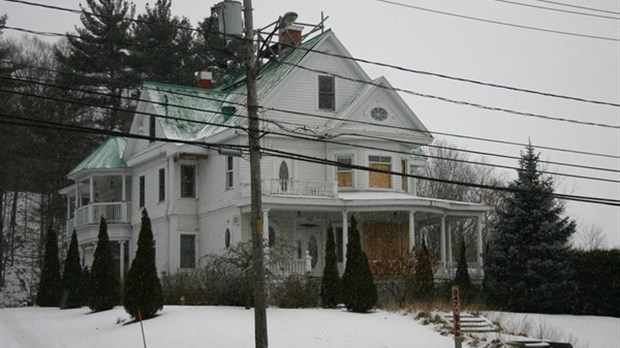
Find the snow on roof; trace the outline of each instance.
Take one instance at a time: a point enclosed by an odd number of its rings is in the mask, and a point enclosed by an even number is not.
[[[126,139],[122,137],[115,137],[110,137],[96,149],[90,153],[87,157],[69,172],[66,176],[71,176],[83,170],[104,169],[126,168],[126,164],[123,159],[122,159],[126,144]]]
[[[232,125],[238,125],[246,122],[245,115],[247,111],[244,105],[247,98],[245,76],[236,80],[233,84],[213,89],[206,89],[149,82],[143,83],[143,88],[147,90],[155,113],[181,119],[157,118],[166,139],[198,140],[220,132],[227,129]],[[330,32],[329,30],[304,42],[300,45],[301,49],[290,48],[279,60],[271,60],[261,68],[257,78],[257,94],[259,99],[275,88],[280,81],[291,72],[294,68],[317,43]],[[233,116],[226,116],[222,111],[222,106],[231,106],[235,108]]]

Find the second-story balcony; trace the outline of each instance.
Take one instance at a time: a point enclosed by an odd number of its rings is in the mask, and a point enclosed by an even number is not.
[[[129,223],[130,219],[129,202],[106,202],[104,203],[92,203],[81,207],[75,210],[74,221],[74,227],[79,227],[90,224],[99,224],[102,216],[108,224],[113,223]]]
[[[337,197],[338,193],[338,186],[337,182],[330,183],[326,182],[314,182],[294,180],[269,179],[265,179],[261,181],[262,183],[262,195],[269,195],[297,196],[304,197]],[[245,182],[242,186],[242,195],[247,198],[250,194],[250,184]]]

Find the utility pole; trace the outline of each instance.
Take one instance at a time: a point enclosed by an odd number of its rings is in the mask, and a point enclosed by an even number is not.
[[[249,149],[250,153],[251,199],[251,222],[253,267],[255,337],[255,348],[268,348],[268,339],[265,296],[265,276],[263,256],[263,231],[261,201],[260,142],[256,80],[258,72],[258,65],[254,40],[252,5],[251,0],[244,0],[245,41],[247,94],[248,124]]]

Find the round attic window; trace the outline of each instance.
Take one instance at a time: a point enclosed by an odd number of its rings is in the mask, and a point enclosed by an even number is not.
[[[371,111],[371,117],[376,120],[379,121],[384,121],[386,118],[387,120],[388,113],[386,109],[379,107],[374,107]]]

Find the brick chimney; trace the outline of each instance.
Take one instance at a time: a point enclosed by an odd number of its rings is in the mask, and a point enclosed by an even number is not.
[[[196,73],[198,87],[204,89],[211,89],[213,86],[213,81],[212,74],[210,71],[206,70],[202,70],[202,71]]]
[[[281,51],[284,51],[287,47],[286,45],[292,45],[296,46],[300,44],[302,40],[302,33],[303,27],[295,25],[288,25],[280,30],[279,37],[279,44],[285,44],[281,46]]]

